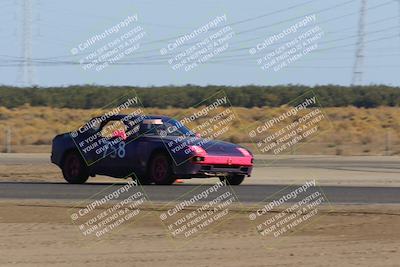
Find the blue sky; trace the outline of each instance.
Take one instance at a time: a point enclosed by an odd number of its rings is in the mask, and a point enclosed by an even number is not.
[[[358,14],[361,0],[342,0],[334,1],[314,0],[283,1],[261,0],[246,1],[232,0],[172,0],[168,1],[144,0],[122,0],[116,1],[94,0],[77,1],[30,0],[32,4],[31,11],[31,39],[32,73],[33,83],[42,86],[62,86],[75,84],[128,85],[138,86],[199,84],[232,85],[236,86],[249,84],[264,85],[287,84],[303,84],[307,85],[326,84],[348,85],[351,81],[357,41]],[[369,0],[365,18],[363,84],[377,84],[400,85],[400,36],[399,1]],[[227,23],[236,34],[229,41],[229,48],[211,60],[188,72],[172,69],[165,58],[161,56],[159,50],[167,46],[169,38],[187,34],[223,14],[227,14]],[[309,14],[316,14],[316,24],[323,30],[324,35],[318,42],[318,49],[304,56],[289,66],[277,72],[261,70],[254,57],[249,54],[248,49],[255,46],[266,38],[289,27]],[[128,65],[116,65],[110,66],[100,72],[83,70],[77,63],[83,55],[71,55],[71,49],[93,36],[117,24],[126,18],[138,14],[138,21],[128,27],[141,26],[147,35],[140,42],[140,48],[125,58],[122,62],[132,62]],[[0,8],[0,84],[23,86],[27,84],[27,79],[20,76],[24,69],[21,65],[25,60],[23,56],[22,35],[23,0],[1,0]],[[119,33],[104,40],[103,44],[113,40]],[[298,35],[293,34],[282,41],[289,41]]]

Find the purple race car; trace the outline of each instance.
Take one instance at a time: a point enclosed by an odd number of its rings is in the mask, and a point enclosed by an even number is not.
[[[143,117],[122,115],[114,115],[106,119],[94,118],[77,131],[58,135],[53,139],[51,161],[60,167],[66,182],[77,184],[85,183],[89,176],[105,175],[117,178],[125,178],[130,176],[143,184],[169,185],[178,179],[218,177],[232,185],[240,185],[245,177],[251,175],[253,164],[253,155],[246,149],[238,145],[222,141],[218,141],[200,137],[188,129],[178,121],[165,116],[147,116]]]

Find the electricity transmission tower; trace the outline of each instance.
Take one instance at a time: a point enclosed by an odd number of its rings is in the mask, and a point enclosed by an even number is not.
[[[358,35],[357,46],[354,65],[353,70],[352,85],[354,85],[358,83],[362,83],[363,70],[364,54],[364,46],[365,28],[366,12],[367,4],[367,0],[361,0],[361,4],[359,16],[358,31]]]
[[[32,63],[32,26],[33,22],[32,15],[32,0],[20,0],[21,10],[21,23],[20,27],[21,27],[20,31],[21,45],[21,58],[19,70],[18,75],[18,82],[28,86],[33,85],[34,79],[34,71]]]
[[[400,0],[396,0],[394,1],[398,2],[398,13],[399,25],[400,27]],[[399,33],[399,38],[400,36],[400,31]]]

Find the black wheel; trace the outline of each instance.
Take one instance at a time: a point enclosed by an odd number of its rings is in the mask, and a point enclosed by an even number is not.
[[[81,184],[85,183],[88,179],[89,176],[87,168],[85,163],[81,157],[78,152],[74,151],[70,152],[65,156],[62,167],[62,171],[64,178],[68,183],[73,184]]]
[[[147,179],[152,182],[153,182],[158,185],[170,185],[176,180],[173,176],[173,174],[171,166],[171,161],[167,155],[163,153],[156,153],[151,159],[149,164],[148,175]]]
[[[245,176],[243,175],[231,175],[233,176],[221,177],[220,176],[220,181],[225,181],[228,183],[226,184],[233,185],[240,185],[243,181],[245,178]]]

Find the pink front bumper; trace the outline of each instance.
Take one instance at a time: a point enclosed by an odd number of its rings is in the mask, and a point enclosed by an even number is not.
[[[195,164],[210,165],[223,165],[242,166],[253,166],[253,157],[249,156],[244,156],[240,157],[234,156],[214,156],[206,155],[205,157],[204,155],[204,160],[199,162],[194,162]]]

